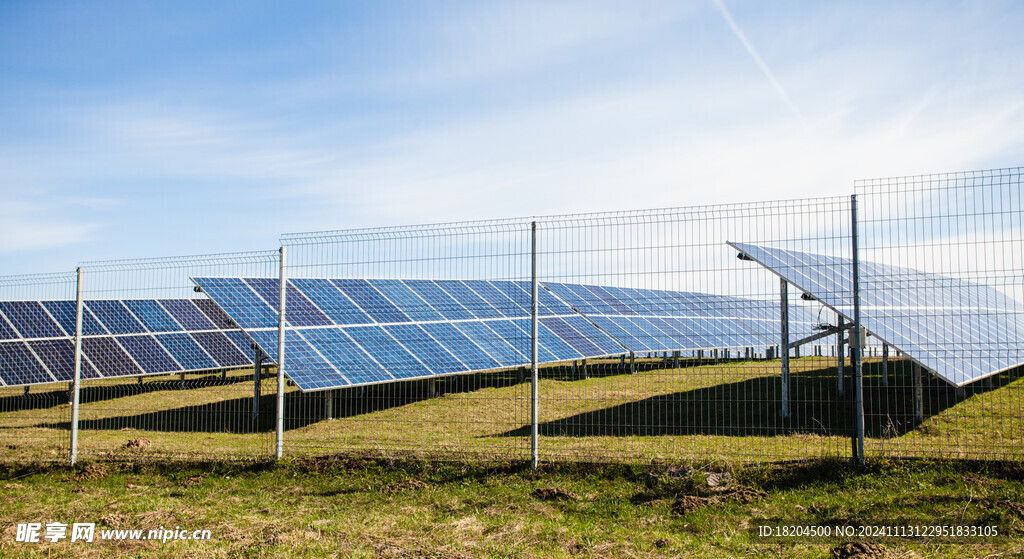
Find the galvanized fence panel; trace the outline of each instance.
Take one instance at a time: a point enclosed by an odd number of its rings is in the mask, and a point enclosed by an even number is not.
[[[50,367],[56,371],[62,360],[66,360],[66,349],[73,341],[74,331],[67,332],[49,315],[59,309],[43,307],[38,301],[75,300],[76,277],[74,272],[0,277],[0,360],[6,362],[5,374],[0,375],[0,455],[12,461],[60,462],[69,460],[70,438],[70,378],[58,371],[55,376]],[[42,331],[35,325],[36,319],[47,320],[46,331]],[[59,342],[42,338],[50,336],[60,337]]]
[[[121,460],[162,459],[266,459],[273,456],[274,424],[274,380],[272,367],[263,368],[259,384],[254,377],[255,350],[237,325],[231,324],[206,294],[199,291],[191,278],[206,276],[272,276],[279,269],[277,252],[262,252],[84,263],[82,267],[85,321],[83,347],[86,370],[100,371],[104,377],[83,379],[80,397],[78,454],[82,459]]]
[[[1024,196],[1020,168],[858,181],[856,188],[862,206],[861,239],[862,269],[884,267],[886,281],[866,284],[863,294],[864,305],[879,307],[880,326],[909,347],[889,349],[885,355],[870,355],[865,366],[865,397],[869,454],[893,456],[936,456],[988,459],[1020,459],[1024,453],[1024,370],[1018,366],[1024,361]],[[884,305],[894,303],[907,307],[903,313],[885,312]]]

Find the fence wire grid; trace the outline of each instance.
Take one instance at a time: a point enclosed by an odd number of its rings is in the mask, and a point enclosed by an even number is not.
[[[83,263],[78,273],[0,277],[0,358],[0,437],[6,460],[258,459],[338,454],[472,460],[631,462],[700,460],[771,461],[825,457],[926,456],[1020,460],[1024,455],[1024,431],[1020,376],[1024,355],[1024,226],[1020,168],[858,181],[854,196],[283,235],[280,251]],[[80,357],[80,382],[69,372]],[[82,321],[75,323],[80,288]]]

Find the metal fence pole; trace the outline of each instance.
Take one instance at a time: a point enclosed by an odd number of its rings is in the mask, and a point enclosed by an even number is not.
[[[539,462],[539,447],[538,443],[539,425],[539,385],[538,362],[538,299],[537,248],[537,224],[535,220],[531,225],[531,370],[531,461],[533,469],[537,469]]]
[[[861,356],[865,337],[861,329],[858,240],[857,203],[857,198],[855,193],[851,198],[851,237],[852,259],[852,278],[854,323],[851,338],[851,364],[853,371],[853,386],[854,392],[853,411],[855,426],[853,445],[853,458],[856,464],[864,464],[864,426],[863,383]]]
[[[80,394],[82,348],[83,300],[83,276],[82,267],[76,269],[76,316],[74,358],[74,371],[71,402],[70,440],[69,459],[72,466],[77,462]]]
[[[279,274],[279,306],[278,339],[276,414],[276,450],[275,455],[276,459],[281,459],[283,455],[284,420],[285,404],[284,398],[285,382],[284,374],[285,352],[285,336],[286,284],[286,249],[283,245],[279,250],[279,263],[280,267]]]
[[[781,363],[781,406],[780,415],[784,418],[790,417],[790,401],[789,397],[790,387],[789,328],[788,289],[788,284],[786,280],[780,278],[781,335],[780,345]]]

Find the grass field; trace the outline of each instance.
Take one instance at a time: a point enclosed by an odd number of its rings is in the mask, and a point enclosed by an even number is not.
[[[1024,557],[1024,471],[1019,464],[998,463],[873,461],[861,470],[844,461],[821,460],[803,464],[743,466],[721,462],[692,463],[687,467],[658,465],[546,466],[537,472],[515,465],[362,459],[287,460],[280,463],[86,463],[76,467],[10,466],[0,469],[0,557],[366,557],[403,558],[528,557],[658,558],[667,557]],[[757,535],[759,525],[939,525],[996,527],[999,537],[933,539],[843,537],[771,539]],[[18,522],[96,523],[95,542],[15,542]],[[209,539],[198,541],[131,541],[100,538],[103,530],[155,530],[159,528],[210,531]]]
[[[0,390],[0,557],[107,556],[156,557],[626,557],[749,556],[840,557],[968,557],[1024,555],[1024,475],[1019,461],[1024,453],[1023,380],[1010,373],[961,393],[932,381],[923,386],[922,420],[916,419],[908,368],[893,362],[887,387],[880,386],[880,364],[870,361],[865,368],[866,444],[871,461],[864,470],[850,467],[850,411],[838,394],[831,359],[808,357],[794,360],[791,418],[779,417],[778,362],[768,361],[667,364],[644,359],[631,375],[613,362],[589,362],[586,370],[550,366],[541,371],[540,432],[542,471],[529,471],[529,387],[515,371],[311,394],[287,388],[285,461],[274,464],[274,378],[261,381],[260,415],[254,418],[252,371],[205,376],[93,381],[82,387],[80,465],[65,467],[70,414],[65,387]],[[948,541],[930,539],[764,539],[749,531],[761,521],[799,525],[942,524],[999,527],[1001,537]],[[95,522],[98,529],[210,529],[209,541],[133,541],[16,543],[18,522]],[[1018,462],[892,461],[892,456],[1014,459]]]
[[[753,462],[849,456],[852,421],[847,400],[838,396],[832,358],[807,357],[793,360],[792,416],[780,418],[778,361],[734,361],[663,368],[660,360],[640,361],[636,374],[624,374],[615,362],[590,362],[585,375],[568,367],[549,367],[541,370],[540,426],[542,460],[643,463],[716,457]],[[294,386],[287,389],[285,453],[294,457],[357,453],[361,456],[517,460],[529,458],[529,384],[520,382],[517,370],[503,373],[449,377],[433,383],[416,382],[302,395]],[[81,458],[105,460],[220,459],[265,459],[274,453],[274,378],[261,381],[260,416],[254,419],[252,371],[239,370],[220,376],[194,376],[182,383],[174,376],[147,378],[139,385],[131,379],[92,381],[82,387],[79,451]],[[915,419],[910,375],[900,362],[890,363],[890,385],[880,386],[880,366],[876,359],[865,366],[866,447],[870,456],[1020,459],[1024,454],[1024,381],[1009,373],[961,394],[934,380],[924,385],[923,420]],[[62,460],[67,454],[70,412],[64,385],[35,386],[27,397],[18,389],[0,389],[0,437],[6,461]]]

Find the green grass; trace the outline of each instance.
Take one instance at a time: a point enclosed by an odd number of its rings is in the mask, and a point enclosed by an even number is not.
[[[892,557],[943,557],[1024,556],[1024,470],[1018,465],[1001,463],[873,461],[860,470],[841,460],[782,465],[691,464],[688,471],[660,465],[635,466],[549,465],[538,472],[510,463],[393,462],[349,457],[345,459],[288,460],[281,463],[86,463],[77,467],[9,465],[0,472],[0,557],[430,557],[831,557],[832,549],[848,540],[806,540],[784,543],[761,540],[749,531],[761,519],[775,519],[789,524],[868,523],[927,519],[955,525],[998,525],[1003,537],[956,542],[880,540]],[[162,526],[211,530],[210,541],[58,543],[15,543],[15,522],[95,522],[102,528],[149,529]],[[728,472],[734,477],[725,487],[744,488],[750,501],[722,499],[707,483],[708,473]],[[712,496],[707,505],[681,514],[677,501]],[[545,500],[535,491],[555,488],[570,496],[564,500]]]
[[[590,362],[591,378],[574,377],[567,367],[547,367],[541,371],[540,430],[543,457],[549,460],[633,462],[703,459],[709,455],[750,462],[849,456],[851,418],[847,403],[837,395],[832,358],[807,357],[793,360],[792,418],[779,418],[778,361],[686,363],[680,368],[659,368],[656,361],[644,360],[636,374],[624,374],[611,362]],[[518,381],[516,372],[449,377],[438,382],[440,395],[430,395],[424,382],[342,390],[336,395],[330,419],[326,418],[324,393],[301,394],[294,386],[287,389],[285,452],[292,457],[353,452],[395,457],[521,460],[529,457],[529,385]],[[125,379],[88,382],[83,387],[78,452],[83,458],[125,460],[265,459],[274,452],[274,378],[262,380],[261,417],[253,420],[251,370],[231,371],[223,383],[216,377],[194,377],[182,385],[175,376],[147,378],[142,386]],[[891,364],[889,387],[881,387],[877,358],[865,366],[866,447],[871,456],[1019,459],[1024,453],[1024,381],[1009,373],[998,376],[990,386],[973,387],[961,395],[935,380],[925,385],[925,421],[914,420],[910,374],[898,361]],[[62,460],[67,454],[70,411],[63,386],[34,387],[28,398],[18,389],[0,389],[0,441],[9,460]],[[134,438],[150,441],[144,452],[124,448]]]

